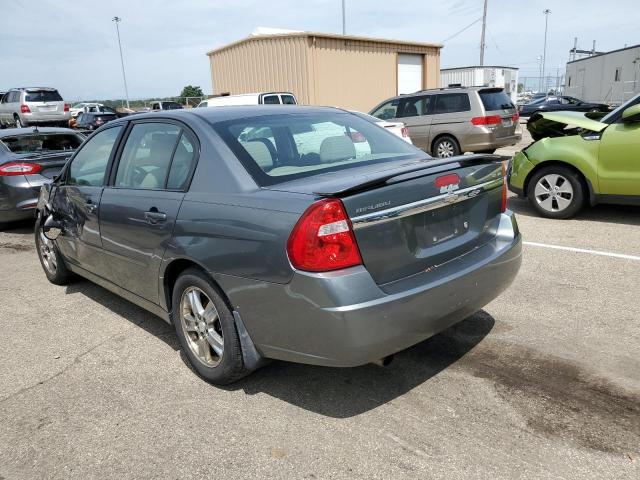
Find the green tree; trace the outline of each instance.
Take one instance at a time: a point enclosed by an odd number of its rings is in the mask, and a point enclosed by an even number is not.
[[[181,94],[180,92],[180,97],[183,97],[181,100],[184,101],[184,97],[197,97],[198,98],[188,98],[188,103],[192,106],[196,106],[200,101],[204,94],[200,86],[187,85],[183,88]]]
[[[522,93],[524,90],[524,84],[522,83],[518,83],[517,88],[517,93]]]

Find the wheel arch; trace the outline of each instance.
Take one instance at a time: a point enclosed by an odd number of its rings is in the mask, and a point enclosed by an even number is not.
[[[528,174],[525,179],[523,185],[523,192],[526,198],[528,192],[529,184],[534,175],[542,169],[553,166],[558,166],[570,169],[577,174],[582,186],[584,193],[588,195],[589,202],[592,207],[596,202],[596,195],[593,186],[587,177],[576,167],[570,163],[559,160],[549,160],[537,164]]]

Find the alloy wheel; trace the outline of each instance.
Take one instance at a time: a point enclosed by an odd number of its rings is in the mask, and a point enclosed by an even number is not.
[[[218,312],[209,296],[198,287],[189,287],[183,292],[180,304],[180,321],[188,346],[201,363],[209,367],[215,367],[221,362],[224,352],[224,340],[223,333]]]
[[[574,196],[574,192],[573,187],[569,180],[563,176],[558,174],[547,174],[539,179],[535,186],[534,194],[536,201],[545,211],[552,212],[560,212],[568,208],[572,203]]]
[[[45,268],[51,275],[55,275],[57,270],[57,258],[54,249],[55,248],[52,240],[48,239],[44,234],[43,230],[40,228],[39,235],[39,252],[42,259],[43,264]]]
[[[451,141],[445,140],[438,144],[436,153],[437,157],[442,158],[448,158],[454,156],[455,148]]]

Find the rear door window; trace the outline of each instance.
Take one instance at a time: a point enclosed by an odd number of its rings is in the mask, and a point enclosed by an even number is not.
[[[295,98],[291,95],[281,95],[281,98],[282,104],[293,105],[297,104]]]
[[[278,95],[267,95],[263,96],[263,104],[279,104],[280,102]]]
[[[453,93],[451,94],[440,94],[436,95],[435,106],[435,114],[439,114],[454,113],[470,111],[470,105],[469,98],[467,93]]]
[[[102,186],[104,183],[105,175],[109,159],[114,146],[122,127],[116,127],[107,129],[93,135],[81,148],[71,162],[66,182],[67,185],[90,186]]]
[[[55,90],[38,90],[36,91],[32,90],[26,91],[25,102],[47,102],[62,101],[62,98],[59,93]]]
[[[398,117],[402,118],[409,117],[417,116],[421,116],[426,114],[428,110],[430,100],[430,96],[419,96],[415,97],[403,98],[400,105]]]
[[[129,188],[152,190],[164,189],[172,157],[182,132],[179,125],[151,122],[134,125],[129,134],[122,152],[116,175],[114,187]]]
[[[510,98],[504,91],[500,90],[501,91],[479,91],[479,95],[485,110],[486,111],[491,111],[515,108]]]

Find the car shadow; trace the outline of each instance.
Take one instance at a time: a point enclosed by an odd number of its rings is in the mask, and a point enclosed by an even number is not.
[[[599,204],[593,207],[587,206],[572,219],[579,221],[592,221],[636,226],[640,226],[640,206]],[[533,209],[526,198],[522,198],[515,196],[511,196],[508,200],[508,205],[510,209],[519,215],[542,218]]]
[[[273,361],[232,385],[221,387],[211,385],[212,389],[222,388],[229,391],[243,390],[248,395],[263,393],[314,413],[335,418],[348,418],[364,413],[387,403],[429,380],[462,358],[484,339],[495,326],[495,319],[485,311],[480,311],[437,335],[395,355],[393,362],[388,367],[379,367],[371,364],[354,368],[333,368]],[[65,294],[81,294],[160,339],[177,352],[181,349],[173,328],[158,317],[109,291],[86,280],[80,280],[66,286]],[[185,365],[196,374],[182,351],[180,355]]]
[[[87,280],[79,279],[65,287],[65,294],[81,294],[110,310],[117,315],[125,319],[165,342],[169,346],[176,351],[180,350],[180,345],[174,331],[173,327],[157,316],[145,310],[102,287]]]
[[[33,235],[34,233],[35,219],[28,219],[30,220],[25,220],[3,224],[0,224],[0,232],[4,233],[15,234]]]
[[[395,355],[393,362],[388,367],[379,367],[371,364],[355,368],[330,368],[275,361],[236,383],[223,388],[231,390],[241,389],[248,394],[264,393],[306,410],[333,418],[347,418],[362,414],[387,403],[428,381],[463,357],[485,338],[493,328],[495,321],[487,312],[481,311],[429,339]]]

